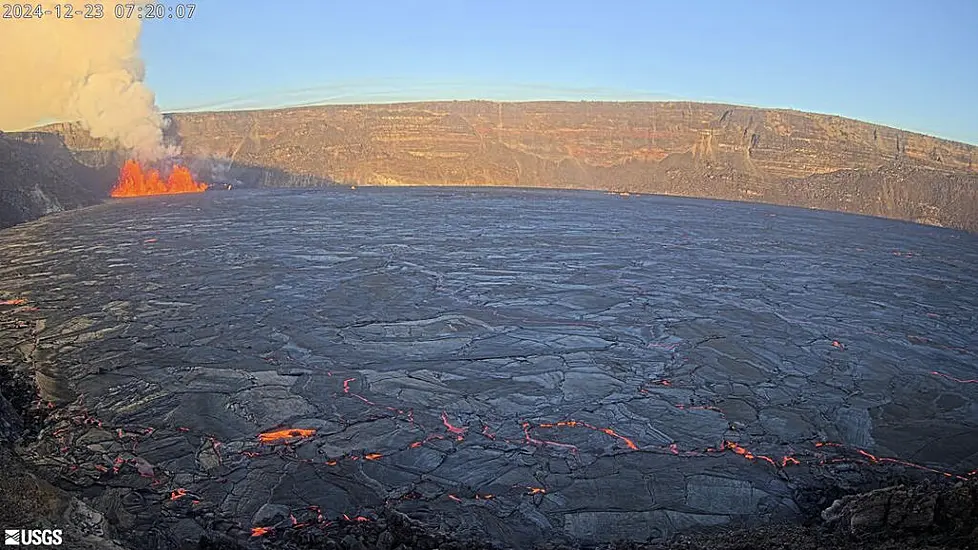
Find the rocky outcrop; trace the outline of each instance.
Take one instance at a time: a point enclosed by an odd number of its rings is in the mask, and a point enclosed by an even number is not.
[[[95,169],[80,163],[73,156],[59,136],[40,132],[0,134],[0,228],[11,226],[52,213],[97,203],[106,195],[113,182],[112,176],[104,170]]]
[[[4,473],[0,482],[0,521],[5,529],[59,529],[66,547],[84,550],[126,550],[105,536],[108,523],[105,516],[63,490],[56,487],[36,474],[27,463],[5,444],[0,443],[0,465]]]
[[[864,539],[885,534],[889,536],[941,532],[948,536],[967,539],[978,545],[978,484],[961,482],[951,487],[936,488],[922,484],[910,486],[900,485],[849,496],[836,500],[833,505],[822,512],[821,517],[826,523],[858,538]]]
[[[944,171],[907,163],[892,163],[873,169],[850,169],[784,181],[781,185],[781,196],[773,202],[788,205],[801,205],[813,208],[871,215],[906,220],[928,225],[959,228],[974,232],[978,231],[978,178],[967,173]]]
[[[896,537],[929,536],[940,539],[941,543],[972,547],[978,544],[978,484],[972,481],[958,483],[952,486],[934,486],[923,484],[894,486],[845,497],[837,500],[820,514],[827,526],[861,541],[868,541],[885,537]]]

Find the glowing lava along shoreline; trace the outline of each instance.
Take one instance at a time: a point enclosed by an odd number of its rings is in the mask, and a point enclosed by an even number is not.
[[[110,196],[115,198],[204,192],[208,188],[207,184],[195,181],[188,168],[178,165],[174,165],[166,179],[162,177],[159,171],[154,169],[145,169],[135,160],[130,159],[122,166],[117,183],[110,193]]]

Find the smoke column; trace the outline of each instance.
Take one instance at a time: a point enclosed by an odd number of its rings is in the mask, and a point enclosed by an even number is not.
[[[0,130],[9,131],[22,130],[52,121],[79,121],[93,137],[114,140],[142,161],[154,161],[175,154],[175,149],[164,146],[162,130],[165,122],[155,103],[154,95],[144,82],[144,68],[138,54],[138,41],[141,25],[138,19],[117,19],[112,11],[116,4],[107,3],[101,19],[85,19],[77,15],[70,19],[58,19],[53,14],[31,19],[0,19]],[[44,10],[54,10],[54,3],[43,3]]]

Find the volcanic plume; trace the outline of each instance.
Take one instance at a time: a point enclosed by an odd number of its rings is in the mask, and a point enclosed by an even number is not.
[[[195,181],[188,168],[178,165],[173,166],[167,178],[163,178],[156,169],[145,169],[135,160],[128,160],[123,166],[117,183],[110,193],[112,197],[128,197],[169,194],[196,193],[205,191],[208,185]]]
[[[138,55],[139,19],[114,18],[111,6],[93,5],[84,9],[89,11],[88,17],[77,15],[69,19],[48,15],[26,19],[5,19],[0,37],[0,71],[5,83],[0,89],[0,131],[21,130],[53,121],[80,121],[93,137],[113,140],[142,161],[153,161],[175,154],[175,149],[164,145],[163,135],[164,119],[155,104],[154,95],[144,83],[143,64]],[[42,3],[43,10],[55,10],[54,3]]]

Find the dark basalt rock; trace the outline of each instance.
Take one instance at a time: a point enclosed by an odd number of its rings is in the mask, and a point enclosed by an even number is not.
[[[10,442],[16,440],[21,434],[24,428],[23,421],[20,415],[3,395],[4,394],[0,393],[0,442]]]
[[[99,203],[106,196],[114,180],[113,176],[106,171],[89,167],[78,162],[58,135],[37,132],[5,133],[0,132],[0,229],[33,220],[44,215]]]
[[[63,504],[82,503],[91,514],[42,516],[68,522],[83,535],[139,548],[234,547],[311,548],[324,547],[611,547],[618,538],[635,546],[721,547],[736,540],[795,542],[802,548],[821,537],[844,546],[893,541],[969,540],[974,500],[934,480],[973,488],[978,425],[972,411],[975,371],[978,243],[974,235],[883,220],[765,206],[560,192],[371,189],[297,193],[261,191],[118,201],[1,232],[0,357],[15,376],[36,376],[13,409],[30,413],[17,451]],[[902,483],[907,486],[840,502],[821,525],[820,513],[842,497]]]
[[[904,532],[915,534],[923,532],[944,532],[947,536],[971,538],[972,542],[978,543],[978,486],[973,482],[969,484],[960,483],[948,488],[939,489],[923,484],[908,487],[903,485],[879,489],[866,493],[844,497],[822,512],[821,516],[828,526],[835,526],[852,535],[863,538],[890,536]]]
[[[273,504],[265,504],[256,512],[252,519],[252,525],[259,527],[270,527],[279,526],[288,520],[292,510],[286,506]]]

